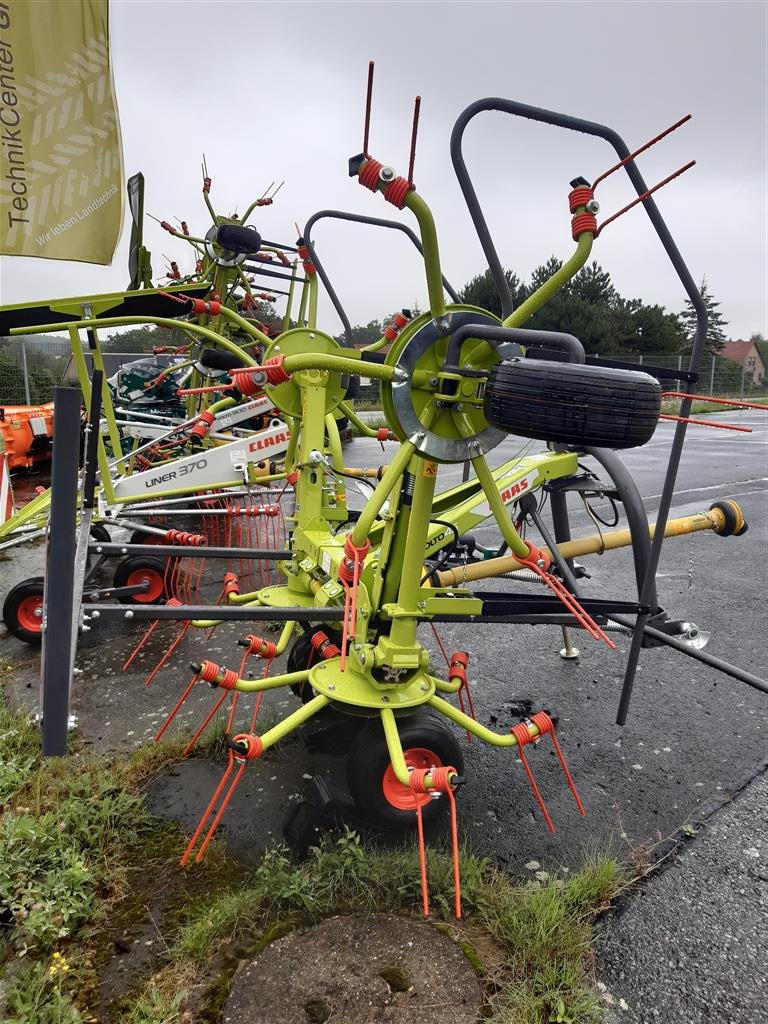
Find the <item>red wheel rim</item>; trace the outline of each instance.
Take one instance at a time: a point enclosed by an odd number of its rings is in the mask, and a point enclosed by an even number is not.
[[[423,806],[431,800],[430,796],[426,794],[416,795],[398,780],[391,764],[389,764],[382,778],[382,791],[388,803],[399,810],[408,811],[415,811],[417,806]],[[425,748],[410,748],[403,751],[406,764],[408,768],[429,769],[442,766],[442,760],[432,751]]]
[[[131,600],[141,603],[154,603],[162,596],[164,589],[164,580],[162,574],[151,568],[143,568],[132,571],[126,581],[126,586],[136,586],[148,581],[149,587],[146,592],[131,595]]]
[[[22,600],[17,609],[16,616],[18,624],[21,628],[31,633],[42,633],[42,620],[43,598],[42,594],[30,596]]]

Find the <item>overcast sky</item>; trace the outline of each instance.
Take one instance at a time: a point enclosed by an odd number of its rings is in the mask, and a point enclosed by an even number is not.
[[[200,152],[206,153],[215,209],[223,213],[241,210],[273,181],[286,181],[273,207],[258,212],[254,222],[267,238],[294,242],[293,223],[329,207],[414,222],[408,211],[399,212],[347,177],[347,158],[361,150],[366,62],[377,61],[370,152],[406,174],[412,98],[421,93],[422,111],[414,182],[436,217],[445,275],[458,287],[486,267],[449,160],[451,126],[466,105],[486,95],[511,98],[609,124],[634,148],[690,111],[695,119],[638,160],[647,182],[655,182],[694,157],[698,165],[657,194],[658,203],[697,282],[705,275],[735,338],[766,330],[766,2],[516,3],[230,3],[111,0],[111,39],[116,92],[122,128],[126,176],[140,169],[147,179],[146,210],[164,219],[183,218],[198,235],[211,226],[200,194]],[[465,135],[465,154],[504,263],[525,277],[552,253],[565,257],[572,251],[567,206],[568,180],[580,174],[592,180],[613,161],[606,143],[495,113],[477,117]],[[313,239],[354,324],[427,298],[421,263],[401,234],[325,221]],[[685,296],[641,208],[620,219],[595,243],[594,256],[611,273],[620,293],[680,311]],[[110,268],[10,256],[1,258],[3,303],[121,289],[127,284],[127,229]],[[167,254],[189,272],[193,264],[189,248],[147,220],[145,235],[157,277]],[[603,216],[625,204],[633,194],[626,176],[615,175],[599,192]],[[320,327],[336,334],[338,323],[328,303],[321,305]]]

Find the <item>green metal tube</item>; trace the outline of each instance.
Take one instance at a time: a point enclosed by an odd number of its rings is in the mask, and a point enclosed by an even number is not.
[[[91,400],[91,382],[83,351],[81,346],[78,328],[73,325],[69,325],[68,330],[73,358],[85,405],[90,408]],[[94,424],[98,433],[97,446],[97,458],[101,485],[107,500],[112,505],[115,501],[115,493],[111,477],[109,462],[100,431],[100,424]],[[106,415],[114,417],[110,396],[110,401],[107,407]]]
[[[237,326],[256,341],[266,346],[271,344],[271,339],[263,332],[257,328],[248,320],[226,306],[222,305],[219,313],[220,317]]]
[[[267,749],[286,737],[293,731],[326,707],[330,702],[329,698],[319,693],[313,699],[263,734],[260,738],[262,742],[263,750]]]
[[[284,417],[289,428],[290,433],[289,442],[284,458],[284,464],[287,472],[292,472],[295,467],[296,451],[298,443],[299,435],[294,418],[285,415]]]
[[[494,746],[503,747],[512,747],[517,745],[517,738],[511,734],[500,734],[490,730],[456,708],[451,704],[439,697],[433,695],[427,702],[433,709],[446,717],[459,727],[470,732],[484,742]],[[528,726],[531,737],[539,736],[539,729],[532,724]]]
[[[118,317],[79,320],[70,322],[11,329],[11,335],[18,335],[50,332],[91,327],[106,327],[152,324],[169,327],[179,327],[179,322],[171,318],[154,317],[126,316]],[[184,322],[183,329],[208,339],[238,356],[246,364],[254,367],[258,365],[255,360],[236,345],[216,332],[196,324]]]
[[[309,284],[309,278],[306,276],[302,287],[297,324],[301,327],[306,326],[306,312],[308,300]]]
[[[310,328],[316,328],[317,322],[318,290],[317,274],[308,274],[308,315],[307,326]]]
[[[366,363],[357,358],[329,353],[302,353],[293,355],[285,356],[284,367],[287,373],[294,373],[307,369],[329,370],[344,374],[359,374],[366,377],[391,381],[395,373],[394,367],[380,364]],[[425,378],[430,376],[424,372]]]
[[[310,671],[306,670],[301,672],[280,675],[263,679],[239,679],[234,688],[240,692],[260,692],[268,690],[301,683],[305,682]]]
[[[309,675],[309,669],[297,672],[285,673],[264,679],[255,680],[251,679],[239,678],[234,689],[240,692],[258,692],[262,690],[277,688],[306,682]]]
[[[204,190],[203,195],[204,200],[212,218],[214,225],[217,225],[217,216],[210,200],[208,192]]]
[[[405,470],[412,455],[415,450],[415,445],[409,441],[404,441],[373,493],[366,503],[358,520],[354,527],[351,535],[353,544],[360,546],[365,542],[375,519],[387,499]]]
[[[338,404],[338,409],[342,414],[346,418],[358,429],[363,436],[370,437],[375,437],[377,432],[357,416],[351,405],[343,401]]]
[[[360,349],[361,352],[372,353],[378,351],[390,342],[388,338],[384,336],[377,341],[365,346]]]
[[[328,441],[328,446],[332,463],[335,468],[343,471],[344,467],[344,461],[341,438],[336,420],[332,412],[325,415],[325,425]]]
[[[425,548],[425,541],[428,530],[430,512],[436,484],[436,476],[426,473],[429,463],[414,454],[409,463],[408,470],[414,477],[414,485],[411,503],[411,513],[403,556],[403,561],[398,592],[397,604],[402,611],[416,613]],[[393,624],[391,632],[394,639],[396,633],[400,634],[399,626],[408,627],[412,635],[408,642],[414,643],[416,624],[414,620],[405,621],[398,619]],[[404,636],[397,635],[398,642],[403,642]]]
[[[457,681],[443,680],[436,677],[431,677],[436,689],[444,693],[452,694],[458,692],[462,685],[461,680]]]
[[[527,558],[529,554],[529,549],[515,528],[511,520],[489,468],[483,456],[479,455],[471,460],[474,470],[486,496],[492,513],[500,529],[504,539],[514,555],[519,558]]]
[[[209,406],[207,411],[213,415],[214,415],[238,404],[237,399],[230,397],[226,397],[216,401]]]
[[[392,710],[382,708],[380,712],[381,719],[391,763],[396,776],[403,785],[409,786],[409,773],[403,752],[395,717]]]
[[[547,301],[582,268],[590,254],[593,242],[593,233],[585,232],[579,236],[575,252],[552,277],[543,284],[503,321],[503,327],[519,327],[526,321]]]
[[[278,656],[284,653],[293,634],[297,624],[295,620],[289,620],[284,626],[276,645],[276,655]]]
[[[430,311],[433,318],[441,318],[445,313],[445,305],[439,249],[434,219],[430,210],[426,203],[415,191],[410,191],[406,197],[405,204],[415,215],[419,225],[427,283]]]
[[[282,327],[283,332],[287,331],[290,327],[292,306],[293,302],[296,280],[296,264],[295,260],[292,266],[291,278],[288,293]]]
[[[111,394],[109,388],[106,369],[103,358],[96,328],[93,328],[92,334],[95,343],[90,353],[94,369],[102,371],[102,391],[101,400],[102,414],[106,420],[114,458],[117,459],[122,453],[122,440],[117,426]],[[119,475],[125,475],[126,469],[121,465],[116,467]]]
[[[326,395],[325,386],[302,384],[301,391],[303,424],[300,432],[298,457],[300,466],[309,467],[302,471],[295,486],[297,511],[296,516],[297,525],[304,526],[314,518],[322,517],[323,499],[322,485],[326,470],[322,464],[311,465],[311,454],[323,437],[325,422],[325,403]]]

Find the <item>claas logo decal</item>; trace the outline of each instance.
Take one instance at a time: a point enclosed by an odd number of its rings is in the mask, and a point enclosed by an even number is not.
[[[502,501],[506,504],[511,500],[528,489],[529,485],[528,477],[522,479],[513,485],[505,489],[501,493]]]
[[[251,452],[257,452],[284,442],[289,442],[290,434],[287,430],[265,438],[257,438],[250,442],[248,449]]]

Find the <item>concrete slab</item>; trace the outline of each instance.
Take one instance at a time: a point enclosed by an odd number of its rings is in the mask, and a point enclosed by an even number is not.
[[[254,960],[242,964],[235,976],[231,992],[223,1008],[223,1024],[326,1024],[386,1024],[408,1020],[409,1024],[475,1024],[482,999],[479,984],[470,963],[450,938],[423,922],[391,915],[333,917],[314,927],[296,931],[271,943]]]

